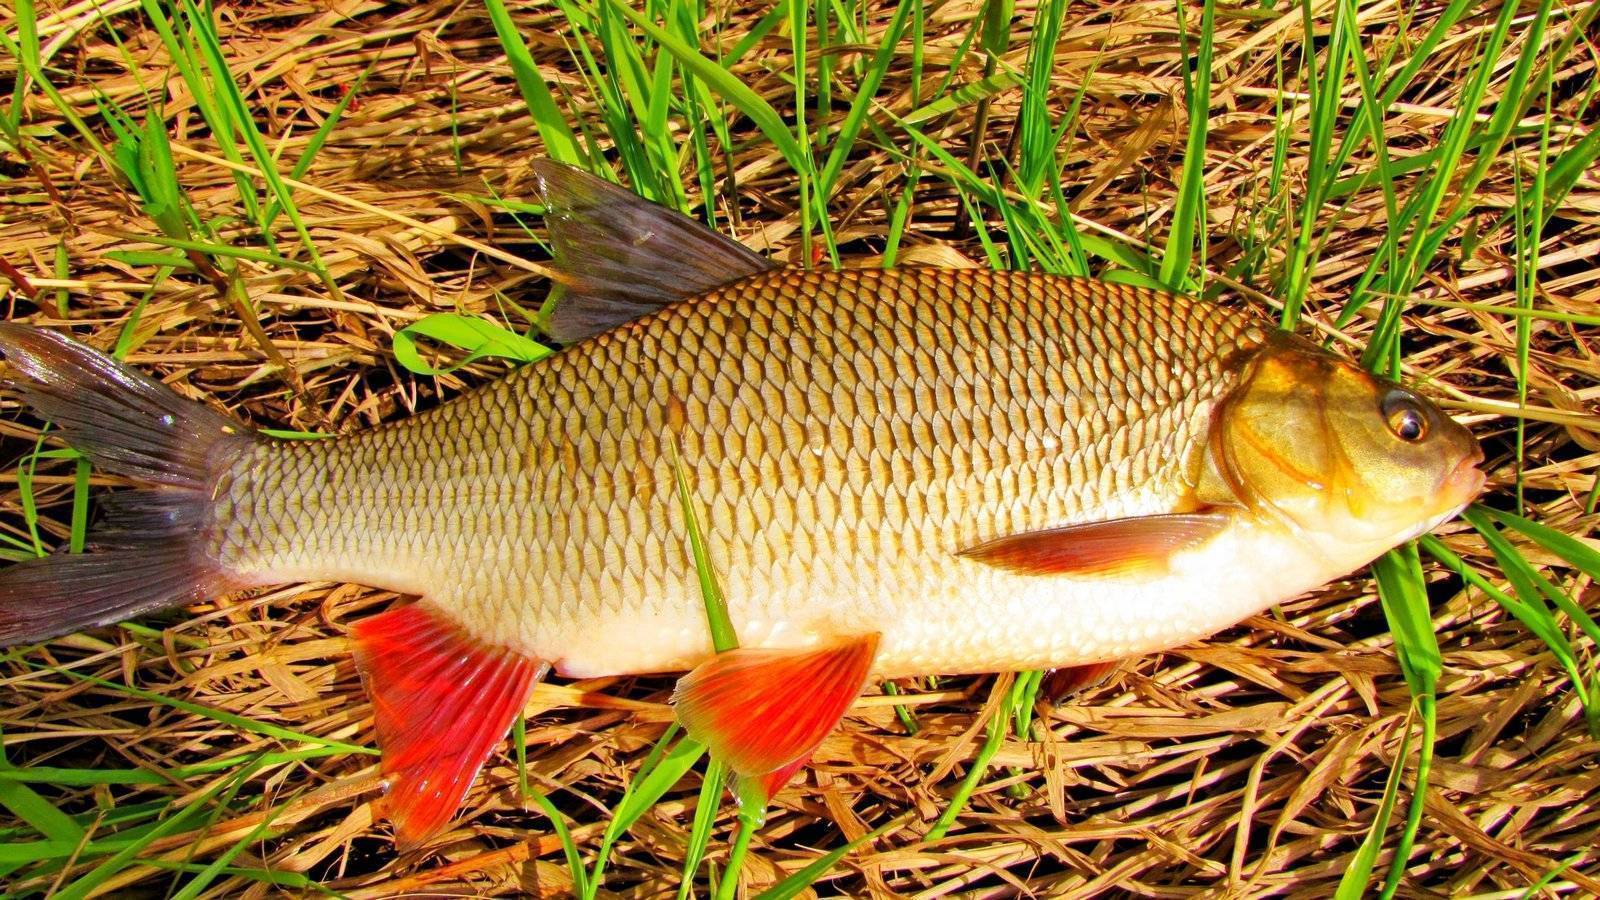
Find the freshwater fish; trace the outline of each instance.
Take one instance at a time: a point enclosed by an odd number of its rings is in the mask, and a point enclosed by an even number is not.
[[[308,580],[363,583],[419,597],[354,624],[349,633],[373,708],[389,815],[401,847],[416,846],[446,827],[479,769],[548,670],[573,678],[686,670],[674,696],[679,719],[751,785],[770,795],[798,770],[873,679],[1057,667],[1069,682],[1089,680],[1118,661],[1194,641],[1347,573],[1454,516],[1484,485],[1475,438],[1425,398],[1247,313],[1191,297],[1091,279],[967,269],[809,271],[778,267],[729,238],[583,172],[543,160],[534,164],[562,283],[548,330],[563,351],[407,420],[320,442],[275,441],[66,336],[21,324],[0,323],[0,344],[16,393],[98,468],[148,485],[109,494],[89,554],[55,554],[0,570],[0,646],[31,642],[249,588]],[[678,459],[742,648],[715,654],[679,500]]]

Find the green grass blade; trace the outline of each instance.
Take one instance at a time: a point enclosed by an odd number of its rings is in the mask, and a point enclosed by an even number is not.
[[[1520,517],[1476,504],[1463,514],[1494,547],[1498,547],[1505,553],[1500,564],[1509,581],[1515,573],[1523,582],[1512,581],[1513,586],[1528,603],[1536,603],[1539,596],[1546,597],[1573,620],[1591,640],[1600,646],[1600,625],[1564,591],[1557,588],[1534,568],[1523,555],[1501,537],[1490,521],[1495,520],[1522,533],[1548,550],[1577,566],[1592,578],[1597,577],[1590,571],[1600,566],[1600,554],[1576,539],[1550,528]]]
[[[1553,867],[1534,882],[1519,896],[1518,900],[1530,900],[1537,896],[1543,896],[1542,891],[1570,868],[1583,860],[1593,851],[1589,849],[1584,849],[1572,854]]]
[[[1200,43],[1194,72],[1184,67],[1184,93],[1190,116],[1189,129],[1179,190],[1173,213],[1172,226],[1162,258],[1158,279],[1172,290],[1185,290],[1189,284],[1189,271],[1194,250],[1195,234],[1204,232],[1204,164],[1208,129],[1212,62],[1214,40],[1215,0],[1205,0],[1200,30]],[[1181,37],[1186,47],[1187,36],[1183,28],[1182,2],[1177,6]]]
[[[698,796],[681,870],[681,879],[677,894],[678,900],[689,900],[693,895],[694,877],[705,857],[720,806],[721,797],[727,778],[727,768],[720,760],[710,759],[707,765]]]
[[[836,136],[818,182],[817,191],[825,198],[831,194],[837,178],[861,131],[865,117],[893,59],[894,51],[904,30],[909,13],[916,4],[915,0],[901,0],[870,64]]]
[[[1349,865],[1345,868],[1334,895],[1335,900],[1360,900],[1368,896],[1367,888],[1397,801],[1403,766],[1402,761],[1407,758],[1411,739],[1411,730],[1408,725],[1403,733],[1396,764],[1391,768],[1380,803],[1366,835]]]
[[[181,250],[203,253],[209,256],[241,259],[306,272],[315,272],[314,268],[309,264],[286,258],[264,250],[163,235],[146,235],[124,234],[110,229],[109,233],[130,240],[166,246]],[[149,264],[160,265],[178,265],[179,261],[154,256]],[[122,251],[125,259],[128,251]]]
[[[740,874],[754,833],[765,820],[765,797],[747,799],[741,804],[738,814],[739,826],[730,849],[722,880],[716,885],[715,896],[718,900],[736,900],[740,883]]]
[[[260,171],[298,235],[312,266],[333,299],[343,302],[344,296],[334,279],[329,275],[289,188],[277,171],[275,158],[269,149],[227,64],[214,23],[209,15],[202,12],[193,0],[183,0],[184,7],[188,12],[212,75],[212,84],[222,90],[222,106],[229,109]]]
[[[1056,131],[1050,116],[1050,97],[1060,33],[1068,5],[1064,0],[1051,0],[1041,4],[1036,11],[1026,59],[1022,104],[1017,125],[1019,149],[1017,180],[1019,192],[1030,200],[1037,200],[1046,181],[1056,170]],[[1000,54],[986,47],[992,59]]]
[[[1402,211],[1401,221],[1389,223],[1384,242],[1353,289],[1335,324],[1346,325],[1366,305],[1370,291],[1386,298],[1375,333],[1363,357],[1363,364],[1378,371],[1387,371],[1398,350],[1398,320],[1406,299],[1421,276],[1421,263],[1432,258],[1457,223],[1464,210],[1434,222],[1449,193],[1472,194],[1477,182],[1460,179],[1458,168],[1476,128],[1474,115],[1483,102],[1497,58],[1515,20],[1518,3],[1507,0],[1478,53],[1479,59],[1457,103],[1457,113],[1446,127],[1437,166]],[[1549,0],[1544,0],[1542,11],[1547,16]],[[1488,153],[1486,145],[1479,153]]]
[[[682,457],[675,438],[669,442],[678,497],[703,598],[709,631],[716,652],[726,652],[738,648],[738,641],[719,582],[712,564]],[[688,885],[704,854],[719,803],[726,770],[719,760],[713,759],[708,765],[692,827],[690,852],[686,855],[680,892]],[[754,824],[746,820],[748,815],[765,816],[752,808],[758,804],[747,802],[740,810],[741,825],[718,896],[737,885],[743,847],[747,844]],[[695,743],[685,737],[684,744]]]
[[[0,30],[0,48],[17,60],[27,75],[46,95],[56,107],[57,111],[74,129],[95,155],[99,157],[108,171],[115,172],[117,168],[109,151],[90,127],[74,110],[70,102],[59,91],[44,74],[41,62],[37,54],[30,55],[9,38],[4,32]],[[20,104],[13,104],[13,109],[20,109]]]
[[[772,3],[769,10],[749,28],[748,32],[740,39],[723,59],[724,65],[731,69],[733,64],[742,60],[772,32],[788,19],[788,0]]]
[[[682,195],[665,126],[653,123],[651,79],[644,50],[628,31],[611,4],[599,7],[599,33],[606,62],[605,71],[597,73],[609,89],[603,95],[607,111],[606,119],[629,177],[638,192],[670,207],[682,209]]]
[[[191,101],[210,130],[224,156],[231,162],[243,164],[244,160],[236,141],[237,127],[227,106],[219,101],[211,82],[203,73],[199,56],[203,54],[192,36],[200,28],[191,20],[191,27],[181,31],[173,25],[173,17],[183,21],[182,16],[169,17],[161,0],[141,0],[141,6],[148,20],[155,29],[188,91]],[[231,173],[247,216],[256,221],[259,214],[259,198],[247,175],[236,171]]]
[[[1591,640],[1600,643],[1600,631],[1590,617],[1566,594],[1540,575],[1479,509],[1469,509],[1464,515],[1485,540],[1514,592],[1508,594],[1491,585],[1441,544],[1427,543],[1429,552],[1496,601],[1543,641],[1566,672],[1583,707],[1591,733],[1600,734],[1600,680],[1591,664],[1587,678],[1581,658],[1545,601],[1550,600],[1589,635]]]
[[[1414,788],[1409,802],[1406,821],[1381,893],[1382,900],[1390,900],[1398,889],[1419,830],[1428,788],[1437,735],[1437,713],[1435,696],[1431,692],[1414,698],[1422,726]]]
[[[544,144],[546,153],[557,161],[587,169],[585,156],[531,55],[502,0],[484,0],[490,20],[511,68],[519,90]]]
[[[44,450],[44,432],[41,431],[23,465],[17,469],[16,478],[25,526],[27,530],[34,556],[46,556],[46,549],[39,528],[39,515],[33,480],[36,474],[37,462]]]
[[[958,110],[1005,92],[1022,83],[1020,77],[1013,72],[1001,70],[990,76],[964,84],[928,103],[914,109],[902,118],[903,123],[916,124],[946,116]]]
[[[248,832],[225,851],[203,868],[179,891],[171,896],[171,900],[196,900],[207,887],[217,878],[225,874],[231,862],[248,847],[265,838],[271,832],[271,823],[277,811],[277,807],[270,810],[262,822]]]
[[[76,846],[85,839],[84,829],[43,797],[22,782],[0,778],[0,805],[31,827],[48,840]],[[0,742],[0,775],[8,774],[18,770],[6,759],[3,742]]]
[[[374,749],[332,740],[296,731],[173,697],[78,672],[59,666],[38,666],[37,668],[77,680],[94,684],[112,691],[191,713],[239,730],[296,743],[308,743],[339,752],[360,755],[378,755],[378,751]]]
[[[89,484],[91,469],[89,461],[80,455],[75,464],[69,531],[69,553],[82,553],[86,544],[89,515]]]
[[[1009,711],[1014,709],[1023,694],[1023,679],[1018,678],[1010,685],[1005,703],[995,710],[986,727],[986,738],[972,762],[967,772],[933,826],[929,830],[926,840],[937,841],[945,836],[967,804],[1004,740],[1008,723],[1012,721]]]
[[[775,109],[757,93],[722,66],[658,26],[643,15],[616,0],[600,0],[603,4],[615,10],[673,55],[679,63],[750,119],[779,150],[796,172],[803,173],[807,170],[806,154]]]
[[[1314,260],[1315,221],[1322,210],[1329,179],[1338,170],[1329,165],[1329,153],[1342,100],[1343,87],[1351,53],[1347,27],[1343,27],[1343,18],[1349,14],[1349,4],[1335,4],[1335,23],[1325,52],[1327,67],[1319,72],[1310,41],[1305,42],[1307,90],[1311,97],[1312,106],[1307,157],[1306,194],[1300,209],[1300,221],[1291,250],[1280,295],[1285,305],[1280,319],[1284,328],[1292,329],[1297,325],[1301,308],[1308,292]],[[1303,34],[1314,34],[1312,0],[1302,0]]]
[[[58,900],[83,900],[92,895],[108,880],[137,859],[146,847],[163,837],[181,830],[206,809],[209,800],[245,776],[248,768],[233,779],[220,780],[185,805],[182,809],[119,850],[109,858],[53,895]]]
[[[393,349],[396,361],[408,370],[421,375],[434,376],[447,374],[480,359],[488,357],[508,359],[520,364],[535,362],[554,353],[549,347],[495,323],[478,317],[455,313],[437,313],[426,317],[395,333],[393,340]],[[453,364],[440,368],[434,367],[422,359],[418,346],[419,338],[425,338],[455,347],[465,352],[466,356]]]
[[[1592,578],[1600,580],[1600,552],[1582,541],[1558,530],[1516,514],[1476,504],[1469,512],[1478,512],[1521,533],[1536,543],[1582,570]]]
[[[1392,896],[1408,860],[1420,822],[1434,750],[1436,719],[1434,693],[1442,667],[1442,660],[1433,626],[1426,588],[1416,544],[1411,542],[1389,552],[1372,564],[1384,614],[1394,638],[1397,658],[1419,711],[1423,727],[1415,784],[1408,806],[1407,820],[1385,883],[1383,897]]]
[[[709,553],[699,521],[692,492],[676,440],[672,439],[668,444],[670,451],[679,502],[704,603],[706,616],[712,642],[717,653],[726,652],[738,648],[738,641],[724,597],[710,559]]]
[[[573,881],[575,895],[579,897],[590,896],[588,876],[580,851],[562,814],[543,792],[528,785],[525,792],[540,808],[545,814],[562,847],[563,855]]]
[[[1413,695],[1432,693],[1442,670],[1442,660],[1435,635],[1425,585],[1415,545],[1407,544],[1386,554],[1372,564],[1384,613],[1394,637],[1397,658]]]
[[[374,69],[371,65],[360,75],[326,115],[323,121],[308,139],[289,176],[291,180],[299,181],[305,177],[318,154],[351,105],[360,93]],[[282,211],[281,203],[275,198],[268,206],[262,218],[265,227],[269,229]]]
[[[657,764],[642,770],[630,783],[622,799],[613,810],[588,880],[588,900],[593,900],[603,883],[605,867],[617,840],[660,800],[705,754],[705,746],[686,737],[672,744]],[[674,726],[658,743],[658,749],[667,745],[676,730]]]
[[[608,834],[620,835],[636,822],[669,790],[676,785],[705,752],[704,745],[686,738],[671,743],[679,728],[674,723],[657,744],[662,750],[655,765],[643,765],[623,798],[614,809],[612,823],[608,828]]]
[[[55,251],[54,262],[54,275],[59,280],[67,280],[70,276],[70,259],[66,239],[57,240]],[[68,304],[71,293],[65,288],[57,288],[56,293],[56,309],[59,317],[66,318],[68,314]]]

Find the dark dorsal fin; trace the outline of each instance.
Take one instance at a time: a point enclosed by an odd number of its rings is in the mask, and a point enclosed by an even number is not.
[[[776,267],[771,261],[686,216],[653,203],[586,172],[545,158],[531,163],[554,249],[554,266],[567,278],[546,331],[563,345],[581,341],[681,300],[749,275]]]

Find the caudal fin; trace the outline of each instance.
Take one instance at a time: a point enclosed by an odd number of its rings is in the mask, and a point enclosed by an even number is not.
[[[103,525],[90,536],[90,553],[71,555],[60,553],[0,569],[0,646],[37,641],[195,601],[238,586],[204,548],[210,526],[211,488],[217,473],[257,439],[247,429],[223,415],[177,395],[166,386],[101,353],[53,332],[14,323],[0,323],[0,354],[9,368],[7,386],[100,470],[123,475],[157,486],[111,495]]]

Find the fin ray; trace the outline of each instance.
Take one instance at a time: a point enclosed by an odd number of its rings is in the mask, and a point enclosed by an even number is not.
[[[1023,574],[1044,575],[1056,574],[1107,575],[1163,568],[1171,556],[1211,539],[1224,529],[1232,518],[1221,511],[1136,517],[1061,527],[1006,536],[960,551],[960,555],[993,566]]]
[[[58,427],[66,441],[105,470],[160,484],[199,490],[208,488],[220,453],[255,441],[243,425],[197,402],[181,397],[164,384],[104,354],[57,333],[17,323],[0,323],[0,353],[13,371],[24,377],[8,384],[40,416]]]
[[[150,535],[144,542],[124,548],[80,554],[59,553],[15,564],[0,571],[0,646],[32,643],[87,629],[112,624],[162,609],[197,602],[232,589],[225,575],[193,554],[190,542],[181,538],[167,543]]]
[[[674,696],[677,717],[691,737],[704,743],[743,779],[783,772],[783,782],[804,763],[839,722],[865,684],[879,639],[875,634],[837,645],[805,650],[741,649],[715,655],[679,680]]]
[[[1121,668],[1121,660],[1055,668],[1045,672],[1037,695],[1052,705],[1059,705],[1073,695],[1094,687],[1106,681]]]
[[[162,383],[63,335],[19,323],[0,322],[0,354],[8,365],[7,385],[99,469],[154,483],[158,487],[114,493],[107,498],[105,522],[89,535],[89,554],[54,554],[0,569],[0,646],[38,641],[191,602],[246,586],[207,554],[204,543],[210,528],[211,488],[218,471],[257,440],[244,426],[198,403],[182,398]]]
[[[576,168],[543,158],[532,163],[555,254],[555,265],[567,279],[546,331],[561,344],[575,343],[721,285],[775,267],[773,262],[682,214],[650,202],[618,186]]]
[[[420,602],[361,620],[352,628],[357,664],[372,703],[387,792],[381,805],[395,824],[397,845],[403,850],[412,849],[446,828],[482,766],[524,706],[548,667],[536,659],[478,641]]]

